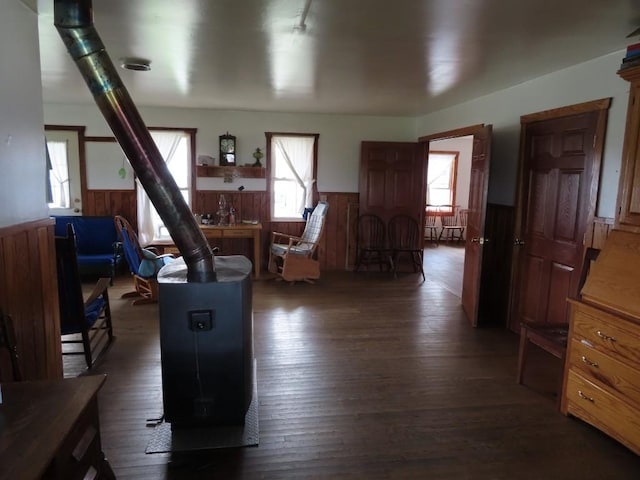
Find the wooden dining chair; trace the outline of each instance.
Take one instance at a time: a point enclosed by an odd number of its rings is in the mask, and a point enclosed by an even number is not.
[[[403,256],[408,256],[411,262],[414,272],[420,271],[424,282],[425,276],[423,265],[423,237],[417,221],[413,217],[406,215],[397,215],[389,219],[388,230],[390,246],[392,253],[394,276],[397,272],[399,259]]]
[[[88,369],[91,369],[98,357],[104,353],[113,339],[113,333],[108,290],[111,281],[110,277],[99,278],[86,300],[83,294],[83,287],[80,276],[77,259],[74,228],[72,224],[68,224],[66,237],[55,237],[57,277],[61,335],[63,348],[63,355],[84,355]],[[81,349],[67,347],[80,344]]]
[[[445,241],[462,240],[462,232],[459,223],[458,207],[446,205],[441,207],[443,212],[440,216],[441,224],[438,240],[442,242],[443,236]]]
[[[355,271],[359,271],[362,266],[373,265],[377,265],[381,272],[385,266],[392,268],[392,263],[391,259],[392,251],[387,245],[386,228],[384,221],[379,216],[372,214],[363,214],[358,217],[357,240],[357,251]]]
[[[428,205],[425,210],[425,221],[424,238],[426,242],[427,238],[428,240],[433,243],[437,246],[439,234],[438,229],[439,229],[438,222],[437,208],[432,206]]]

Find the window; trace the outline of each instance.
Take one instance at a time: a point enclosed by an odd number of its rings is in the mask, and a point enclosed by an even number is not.
[[[45,153],[47,166],[47,185],[48,189],[46,199],[49,210],[49,215],[79,215],[82,211],[82,195],[80,169],[81,160],[79,144],[84,132],[84,127],[45,125],[45,133],[46,149]]]
[[[46,150],[47,162],[49,170],[49,186],[50,196],[48,204],[49,208],[70,208],[68,154],[67,141],[47,140],[46,145]]]
[[[317,148],[319,134],[271,133],[267,133],[267,161],[271,207],[271,219],[276,220],[302,220],[305,207],[313,207],[316,194]]]
[[[431,151],[429,155],[427,175],[427,196],[426,201],[428,210],[437,210],[437,207],[442,205],[453,206],[455,203],[455,196],[457,164],[459,152]],[[442,211],[442,207],[438,210]]]
[[[180,190],[187,205],[191,206],[192,188],[192,165],[194,165],[194,159],[195,129],[150,129],[150,133]],[[138,233],[141,244],[145,245],[157,241],[171,238],[168,231],[141,184],[136,179],[138,215]]]

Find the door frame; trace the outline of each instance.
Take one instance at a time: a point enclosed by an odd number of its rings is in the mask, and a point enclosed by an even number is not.
[[[516,310],[517,282],[520,272],[519,266],[521,249],[515,244],[523,234],[523,228],[524,208],[526,207],[525,176],[524,164],[525,160],[525,148],[528,131],[528,127],[531,123],[594,112],[598,112],[598,117],[593,147],[592,174],[589,190],[587,210],[587,214],[585,218],[583,247],[592,243],[593,230],[587,227],[594,222],[597,203],[597,198],[606,129],[608,110],[611,104],[612,98],[609,97],[524,115],[520,117],[521,130],[517,174],[517,183],[514,226],[514,245],[512,250],[509,303],[507,316],[508,326],[513,332],[520,332],[519,325],[516,325],[518,316]]]
[[[80,212],[73,212],[69,215],[82,215],[84,207],[87,203],[87,192],[86,169],[85,135],[86,130],[86,126],[68,125],[62,125],[44,124],[45,138],[47,131],[59,131],[72,132],[76,134],[78,143],[77,147],[78,153],[79,171],[75,173],[79,176],[80,200],[81,204],[80,208]],[[69,210],[74,211],[73,199]]]
[[[477,124],[469,126],[419,137],[419,143],[428,143],[432,141],[465,136],[484,137],[487,130],[491,131],[491,125],[481,124]],[[465,312],[472,326],[477,327],[479,323],[479,309],[482,273],[483,254],[483,248],[481,243],[479,249],[477,277],[475,281],[477,285],[478,291],[477,301],[472,312]],[[482,196],[484,199],[484,203],[481,214],[482,236],[484,236],[484,232],[487,206],[488,178],[486,178],[484,183]],[[465,271],[466,269],[466,260],[471,239],[467,238],[465,242]],[[425,162],[425,173],[428,168],[428,155],[426,155]],[[490,143],[487,161],[491,163]],[[428,153],[428,145],[423,149]],[[461,302],[464,308],[463,296],[461,297]],[[463,273],[463,292],[464,290],[464,271]],[[489,143],[491,140],[491,135],[489,135]]]

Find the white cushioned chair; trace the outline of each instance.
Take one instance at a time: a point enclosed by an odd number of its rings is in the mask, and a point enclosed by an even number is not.
[[[324,229],[326,215],[329,205],[325,202],[319,202],[308,219],[304,231],[300,237],[272,231],[272,239],[270,250],[268,270],[272,273],[279,275],[283,279],[291,282],[304,281],[311,283],[320,277],[319,262],[317,258],[317,248]]]

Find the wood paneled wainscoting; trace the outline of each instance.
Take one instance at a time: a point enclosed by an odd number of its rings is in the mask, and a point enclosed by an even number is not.
[[[514,221],[515,217],[514,207],[490,203],[486,206],[485,237],[490,240],[484,246],[482,264],[479,311],[479,317],[484,325],[507,325],[509,310],[509,298],[511,271],[511,257],[514,239]]]
[[[63,378],[62,365],[54,238],[54,221],[49,218],[0,228],[0,310],[12,319],[16,337],[20,369],[24,380],[49,379]],[[0,359],[0,381],[9,381],[12,377],[11,369],[8,365],[8,359],[3,356]]]
[[[227,201],[233,204],[239,220],[258,220],[263,225],[261,241],[262,252],[261,267],[265,271],[267,263],[272,231],[296,235],[300,235],[304,228],[304,222],[270,222],[269,192],[209,191],[198,190],[195,194],[193,213],[213,214],[217,211],[220,194],[224,194]],[[325,231],[318,252],[322,270],[344,270],[346,265],[353,264],[353,259],[347,260],[348,250],[348,229],[353,230],[355,217],[349,219],[348,204],[358,204],[359,193],[331,192],[333,193],[319,193],[330,205],[326,221]],[[83,215],[122,215],[137,229],[137,217],[136,194],[134,190],[88,190],[83,209]],[[252,259],[252,245],[250,240],[240,239],[224,239],[218,246],[222,255],[241,254]],[[349,256],[354,257],[354,252],[350,251]]]
[[[86,198],[83,202],[83,215],[90,216],[111,216],[120,215],[126,218],[133,227],[137,229],[137,199],[135,190],[87,190],[86,194]]]
[[[214,214],[218,208],[219,195],[224,194],[227,201],[232,203],[237,212],[238,219],[247,219],[257,220],[262,223],[262,254],[261,264],[263,271],[266,267],[272,231],[296,235],[300,235],[304,228],[304,222],[271,222],[269,197],[267,192],[204,191],[198,191],[196,195],[195,204],[192,211],[204,214],[209,213]],[[344,270],[347,252],[348,208],[349,203],[358,203],[358,193],[320,193],[321,198],[325,198],[329,205],[324,234],[319,247],[318,253],[322,270]],[[222,254],[241,254],[251,258],[252,246],[250,241],[242,239],[224,239],[219,246]]]

